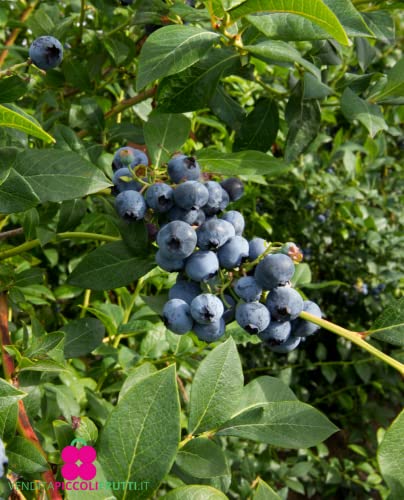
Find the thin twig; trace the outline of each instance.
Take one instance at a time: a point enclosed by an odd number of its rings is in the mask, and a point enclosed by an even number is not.
[[[10,230],[4,232],[0,232],[0,241],[9,238],[23,234],[23,228],[18,228]]]

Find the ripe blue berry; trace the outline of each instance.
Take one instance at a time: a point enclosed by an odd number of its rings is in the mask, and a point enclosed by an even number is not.
[[[188,277],[194,281],[200,282],[203,281],[207,281],[216,275],[219,269],[219,262],[215,253],[211,251],[207,251],[199,250],[191,255],[186,261],[185,268],[185,272]]]
[[[146,202],[149,207],[158,212],[162,213],[166,212],[171,209],[174,203],[173,198],[173,189],[168,185],[164,183],[157,183],[152,185],[147,189],[145,197]]]
[[[267,247],[267,243],[264,239],[256,237],[249,241],[249,260],[252,261],[256,259],[265,252],[265,251]]]
[[[170,299],[165,305],[163,309],[163,320],[166,327],[173,332],[179,334],[184,334],[192,330],[193,322],[190,311],[190,306],[184,301],[180,299]]]
[[[209,194],[207,188],[200,182],[190,180],[192,181],[187,181],[179,185],[174,191],[174,200],[176,204],[180,207],[184,209],[189,210],[193,208],[200,208],[204,206],[208,200]]]
[[[264,341],[270,341],[274,343],[282,343],[286,341],[289,337],[291,333],[291,324],[289,321],[281,322],[272,320],[267,328],[258,334],[259,338]]]
[[[168,272],[181,271],[184,267],[185,263],[184,259],[179,259],[165,256],[159,249],[155,255],[155,259],[160,268]]]
[[[114,171],[120,168],[125,167],[131,166],[132,168],[141,165],[147,165],[149,164],[147,156],[143,151],[133,148],[129,146],[119,148],[114,155],[112,165]]]
[[[222,187],[222,200],[219,207],[220,210],[218,211],[223,211],[226,209],[230,202],[230,198],[228,193]]]
[[[255,277],[260,285],[266,290],[270,290],[279,286],[284,286],[290,281],[293,276],[295,268],[294,262],[286,255],[280,253],[268,255],[255,267]]]
[[[227,241],[235,235],[234,227],[229,222],[219,219],[213,218],[208,220],[199,227],[197,231],[198,245],[202,250],[210,250],[217,249],[224,245]]]
[[[270,312],[273,319],[280,321],[287,321],[296,319],[303,309],[303,299],[297,291],[290,287],[277,287],[272,290],[267,297],[266,304]]]
[[[224,307],[222,302],[219,298],[212,294],[207,293],[203,293],[195,297],[192,301],[190,305],[191,315],[195,321],[201,324],[207,324],[219,321],[222,316],[224,312]]]
[[[29,56],[33,63],[39,68],[43,70],[51,69],[59,65],[63,58],[63,47],[59,40],[58,40],[52,36],[41,36],[33,41],[29,49]]]
[[[233,210],[232,210],[223,214],[221,218],[229,222],[234,226],[235,230],[235,234],[241,236],[244,230],[245,226],[245,222],[244,218],[240,212]]]
[[[213,342],[217,340],[223,336],[225,332],[225,322],[222,318],[217,321],[212,323],[206,324],[202,324],[195,322],[194,325],[193,330],[199,339],[208,342]]]
[[[242,259],[248,257],[248,241],[244,238],[240,236],[234,236],[227,241],[218,251],[218,257],[220,266],[226,269],[232,269],[240,266]]]
[[[131,172],[128,168],[124,167],[115,171],[113,176],[112,181],[116,189],[119,193],[125,191],[131,190],[138,191],[142,188],[142,184],[139,182],[134,180]]]
[[[0,478],[4,476],[6,472],[6,469],[8,465],[8,459],[6,455],[5,448],[2,440],[0,438]]]
[[[300,343],[302,338],[291,335],[285,341],[279,344],[279,343],[275,341],[271,341],[265,342],[265,345],[272,351],[278,353],[285,354],[290,352],[294,350]]]
[[[168,174],[170,178],[174,183],[178,183],[183,180],[198,180],[201,172],[200,167],[194,157],[189,157],[185,155],[177,155],[168,162]]]
[[[235,291],[240,298],[247,302],[259,301],[262,293],[262,289],[253,276],[246,276],[241,278],[236,282],[234,287]]]
[[[224,309],[223,318],[226,324],[231,322],[234,320],[235,316],[236,303],[232,296],[224,293],[223,300]]]
[[[293,335],[300,337],[306,337],[314,334],[320,327],[312,322],[305,320],[301,318],[297,318],[293,323]],[[303,301],[303,311],[310,313],[319,318],[322,318],[322,313],[318,305],[311,301]]]
[[[178,280],[174,286],[170,288],[168,296],[170,300],[176,298],[184,300],[186,303],[191,304],[192,300],[197,296],[201,294],[201,289],[198,283],[182,280]]]
[[[203,224],[206,219],[206,215],[202,209],[191,208],[190,210],[186,210],[181,208],[176,205],[169,210],[168,214],[168,218],[172,221],[178,220],[183,221],[187,223],[192,226],[199,226]]]
[[[244,193],[244,186],[242,182],[242,181],[237,178],[232,177],[224,180],[220,183],[223,188],[228,194],[231,201],[235,201],[242,197]]]
[[[166,257],[180,259],[185,258],[192,254],[196,246],[197,238],[195,231],[190,225],[182,221],[174,221],[167,224],[161,228],[157,235],[157,242],[161,251]]]
[[[236,320],[238,324],[250,334],[257,334],[265,329],[269,325],[270,321],[270,314],[267,308],[263,304],[256,302],[252,302],[250,303],[242,303],[237,306],[236,311]]]
[[[146,204],[142,195],[136,191],[130,190],[119,193],[115,199],[115,206],[117,211],[120,216],[126,220],[140,220],[144,218],[146,211]]]
[[[224,191],[218,182],[213,181],[209,181],[204,184],[208,191],[209,197],[207,202],[204,206],[203,209],[207,216],[211,216],[217,214],[221,209],[221,205],[223,201],[223,193]]]

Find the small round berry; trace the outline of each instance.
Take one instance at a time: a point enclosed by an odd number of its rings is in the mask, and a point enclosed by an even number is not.
[[[269,325],[270,321],[270,314],[267,308],[263,304],[256,302],[252,302],[250,303],[242,303],[237,306],[236,311],[236,320],[239,325],[250,334],[257,334],[265,329]]]
[[[179,334],[184,334],[192,330],[193,322],[190,311],[190,306],[184,301],[180,299],[171,299],[164,305],[163,312],[163,320],[166,327],[173,332]]]
[[[173,182],[177,184],[183,180],[198,180],[201,172],[200,167],[195,158],[190,156],[182,155],[177,155],[171,159],[168,163],[168,174],[170,178]]]
[[[59,40],[51,36],[41,36],[33,41],[29,49],[29,56],[33,63],[39,68],[43,70],[48,70],[54,68],[60,64],[63,58],[63,47]]]
[[[235,201],[242,197],[244,193],[244,186],[242,182],[242,181],[237,178],[233,177],[224,180],[220,183],[223,188],[228,194],[231,201]]]
[[[121,217],[128,221],[133,220],[140,220],[144,218],[147,209],[146,204],[142,195],[136,191],[130,190],[119,193],[115,199],[115,206],[118,213]]]
[[[192,301],[190,305],[191,311],[191,315],[195,321],[201,324],[207,324],[215,322],[219,320],[222,316],[224,312],[224,307],[222,302],[219,298],[212,294],[207,293],[203,293],[195,297]]]

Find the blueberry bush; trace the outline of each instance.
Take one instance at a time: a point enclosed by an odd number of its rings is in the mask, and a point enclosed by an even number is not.
[[[402,175],[404,82],[402,1],[354,0],[73,0],[69,2],[19,0],[0,3],[0,498],[23,499],[222,499],[375,498],[396,500],[404,498],[403,414],[404,336]]]

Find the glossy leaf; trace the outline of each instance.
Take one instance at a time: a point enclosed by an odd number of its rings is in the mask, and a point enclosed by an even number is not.
[[[404,494],[404,469],[403,450],[402,445],[404,433],[404,411],[402,411],[387,430],[379,447],[377,456],[379,465],[382,473],[391,491],[391,498],[402,498]]]
[[[252,500],[281,500],[281,497],[264,481],[260,478],[258,480],[258,485],[256,489],[252,498]]]
[[[38,450],[33,443],[27,439],[18,436],[8,443],[7,450],[7,454],[9,462],[9,467],[14,473],[22,475],[39,473],[49,469],[48,463],[42,454]]]
[[[39,203],[39,199],[28,182],[17,172],[13,169],[11,169],[7,177],[1,185],[0,183],[0,212],[5,214],[25,211],[35,206]]]
[[[386,77],[383,81],[382,85],[377,87],[371,92],[370,99],[375,100],[378,102],[384,102],[389,100],[393,98],[404,98],[404,59],[402,59],[397,62],[393,68],[386,72]]]
[[[119,402],[110,415],[101,433],[98,444],[98,458],[104,470],[106,476],[117,481],[138,481],[142,477],[149,482],[148,490],[136,491],[136,498],[150,498],[150,496],[170,469],[176,456],[180,435],[180,410],[175,375],[175,365],[171,366],[141,380],[130,389]],[[118,499],[127,498],[130,493],[127,485],[120,490],[114,492]]]
[[[52,136],[42,129],[42,128],[34,119],[15,106],[8,105],[6,106],[0,104],[0,127],[7,127],[16,129],[27,134],[38,138],[48,143],[52,143],[56,141]]]
[[[73,358],[83,356],[91,352],[101,344],[105,334],[105,327],[97,318],[82,318],[71,321],[62,327],[61,330],[65,333],[64,354],[66,358]]]
[[[401,298],[386,308],[383,312],[372,325],[370,331],[377,330],[382,330],[371,335],[373,337],[381,341],[390,343],[404,348],[404,298]]]
[[[319,26],[339,42],[344,45],[349,45],[349,40],[343,27],[336,16],[331,9],[320,0],[313,0],[309,2],[302,0],[248,0],[230,11],[231,19],[236,20],[251,14],[260,13],[287,13],[301,16],[308,19]]]
[[[235,436],[286,448],[304,448],[314,446],[322,442],[339,429],[327,419],[327,417],[311,406],[297,401],[282,401],[265,404],[246,410],[225,423],[217,433],[217,435]]]
[[[190,404],[190,412],[188,426],[190,433],[201,432],[216,428],[228,419],[233,413],[237,406],[238,400],[242,392],[243,382],[243,374],[240,360],[235,343],[231,337],[227,341],[215,348],[200,364],[195,374],[191,389]]]
[[[208,478],[219,477],[228,474],[228,466],[224,452],[216,443],[206,438],[199,437],[191,440],[177,453],[176,464],[181,470],[190,475],[197,478]]]
[[[150,35],[144,45],[140,54],[136,85],[137,90],[140,90],[150,83],[162,77],[178,73],[197,62],[206,52],[218,38],[218,34],[196,27],[180,25],[172,25],[161,28]]]
[[[69,279],[69,283],[84,288],[89,288],[95,290],[106,290],[127,285],[145,274],[155,266],[154,258],[150,255],[147,256],[137,255],[130,251],[126,245],[120,241],[104,244],[86,256],[74,270]]]

